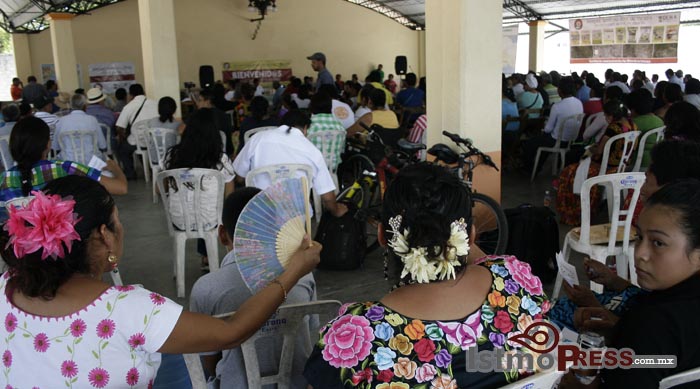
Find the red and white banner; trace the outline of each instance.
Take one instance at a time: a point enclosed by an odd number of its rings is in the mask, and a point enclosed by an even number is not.
[[[114,62],[110,63],[89,64],[90,87],[96,87],[98,84],[102,86],[103,93],[112,94],[119,88],[123,88],[128,89],[129,86],[135,83],[135,65],[131,62]]]

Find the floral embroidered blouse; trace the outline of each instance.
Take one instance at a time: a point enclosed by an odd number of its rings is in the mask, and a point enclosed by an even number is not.
[[[183,308],[158,294],[136,286],[110,287],[92,303],[77,313],[57,318],[31,315],[14,306],[7,297],[10,291],[6,288],[8,277],[7,273],[0,278],[0,319],[5,324],[0,326],[0,349],[2,360],[0,386],[7,388],[149,388],[160,364],[161,356],[157,351],[170,335]]]
[[[398,313],[378,302],[345,304],[340,310],[339,315],[320,331],[320,338],[307,362],[304,374],[310,385],[317,389],[353,388],[410,389],[497,388],[522,377],[517,370],[485,373],[467,372],[466,350],[474,346],[479,351],[503,348],[505,354],[520,349],[520,345],[507,339],[525,330],[533,321],[540,320],[551,306],[543,291],[541,281],[531,273],[530,265],[510,256],[504,257],[488,256],[476,262],[492,271],[492,289],[480,308],[463,319],[455,321],[418,320]]]

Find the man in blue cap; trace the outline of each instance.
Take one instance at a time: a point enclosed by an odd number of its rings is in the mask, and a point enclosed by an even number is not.
[[[314,70],[318,72],[317,80],[314,88],[317,92],[321,85],[329,84],[335,85],[335,82],[331,73],[326,67],[326,55],[320,52],[318,52],[306,58],[311,60],[311,66]]]

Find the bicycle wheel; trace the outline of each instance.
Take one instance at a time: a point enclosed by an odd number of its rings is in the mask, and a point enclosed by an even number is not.
[[[368,157],[362,154],[354,154],[338,166],[338,171],[339,189],[341,192],[350,187],[353,183],[362,181],[364,171],[374,171],[374,165]]]
[[[472,193],[472,215],[476,233],[475,243],[488,255],[500,255],[505,253],[508,241],[508,230],[507,221],[504,213],[498,203],[491,198],[483,194],[477,193]]]
[[[378,211],[380,207],[372,204],[374,196],[366,181],[360,179],[344,190],[337,196],[337,201],[341,201],[349,204],[350,212],[356,212],[355,218],[365,224],[365,234],[366,248],[365,253],[368,254],[378,248],[379,244],[377,235]]]

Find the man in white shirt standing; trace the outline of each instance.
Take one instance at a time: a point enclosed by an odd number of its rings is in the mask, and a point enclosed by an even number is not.
[[[87,96],[80,94],[74,94],[71,98],[71,112],[57,121],[51,148],[55,150],[60,150],[60,159],[70,161],[74,161],[87,165],[94,154],[100,156],[100,152],[107,149],[105,137],[96,118],[85,113],[87,102]],[[78,152],[74,150],[70,141],[65,140],[61,142],[62,133],[71,130],[83,130],[91,132],[96,139],[98,150],[94,150],[89,142],[82,142],[83,146],[83,156],[81,159]],[[63,147],[60,146],[63,142]]]
[[[233,167],[238,179],[244,180],[250,171],[261,167],[279,164],[304,164],[312,167],[313,173],[311,185],[314,191],[320,194],[324,208],[337,218],[347,213],[347,206],[336,201],[334,192],[336,188],[321,151],[306,138],[306,132],[311,122],[308,116],[300,111],[294,110],[287,113],[282,120],[283,125],[276,129],[261,132],[250,138],[234,161]],[[257,178],[252,186],[262,189],[267,188],[271,183],[267,176]]]
[[[133,165],[132,153],[136,150],[135,141],[127,141],[131,131],[131,127],[137,122],[151,119],[158,116],[158,109],[157,102],[146,98],[143,87],[139,84],[133,84],[129,87],[128,102],[123,109],[116,123],[117,143],[114,148],[124,168],[124,172],[128,179],[136,179],[136,174]]]
[[[576,91],[574,81],[572,77],[563,77],[560,81],[558,89],[558,93],[562,100],[552,106],[549,118],[546,124],[542,135],[530,139],[524,145],[523,162],[528,171],[532,170],[538,147],[553,147],[559,137],[559,132],[563,131],[561,138],[561,147],[565,147],[570,142],[576,139],[578,135],[580,123],[572,121],[568,122],[560,129],[560,124],[571,116],[583,113],[583,107],[581,101],[574,97]],[[542,153],[539,164],[536,170],[540,170],[550,153]]]
[[[672,83],[678,84],[680,86],[683,91],[684,87],[683,81],[676,75],[676,73],[670,68],[666,70],[665,74],[669,82]],[[681,75],[683,74],[681,70]]]

